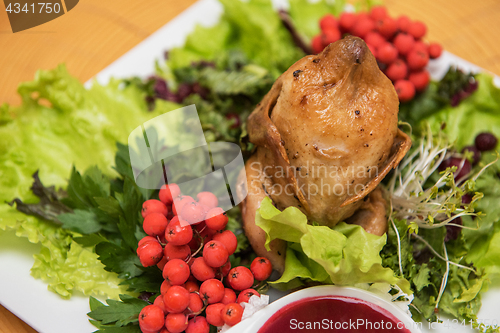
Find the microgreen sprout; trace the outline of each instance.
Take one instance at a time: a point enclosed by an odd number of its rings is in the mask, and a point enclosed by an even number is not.
[[[434,138],[429,125],[419,146],[414,149],[408,157],[404,159],[396,169],[388,185],[391,212],[390,221],[395,231],[398,243],[398,262],[401,275],[403,275],[400,235],[395,224],[394,219],[407,221],[408,231],[413,238],[425,244],[435,256],[446,263],[446,270],[442,278],[441,284],[435,306],[436,312],[447,284],[450,264],[475,273],[475,269],[449,260],[445,241],[443,244],[443,256],[422,237],[418,235],[419,228],[432,229],[444,227],[448,225],[461,228],[476,229],[454,222],[458,218],[465,216],[481,216],[481,212],[475,212],[474,205],[483,197],[482,193],[474,192],[476,180],[486,169],[498,161],[498,154],[496,160],[484,166],[475,174],[465,174],[458,179],[454,179],[464,165],[467,156],[451,152],[452,147],[441,134]],[[444,170],[439,170],[442,163],[450,157],[457,157],[463,161],[458,166],[448,167]],[[475,193],[470,203],[462,203],[462,196],[468,193]]]
[[[480,212],[473,211],[475,204],[484,196],[476,191],[470,203],[462,203],[462,196],[467,193],[474,193],[476,179],[490,166],[495,163],[498,159],[486,165],[474,175],[466,175],[455,181],[454,177],[458,167],[449,167],[440,172],[436,181],[436,172],[444,160],[450,157],[464,157],[458,154],[450,152],[451,146],[440,134],[436,139],[429,128],[420,144],[396,169],[388,187],[390,195],[390,205],[393,213],[391,218],[406,219],[412,231],[418,232],[418,228],[430,229],[437,228],[447,225],[451,225],[462,228],[470,228],[452,221],[463,216],[481,216]],[[463,166],[459,164],[458,169]]]
[[[448,255],[445,242],[443,242],[444,260],[445,258],[446,264],[446,270],[443,276],[438,296],[436,300],[435,308],[435,312],[437,312],[439,305],[439,303],[446,287],[449,275],[449,270],[450,262],[448,259]]]

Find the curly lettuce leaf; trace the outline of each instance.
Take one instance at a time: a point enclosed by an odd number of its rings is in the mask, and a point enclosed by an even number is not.
[[[437,112],[432,114],[423,120],[429,122],[434,132],[443,131],[451,142],[455,142],[455,146],[459,149],[463,147],[474,143],[475,136],[481,132],[487,131],[500,136],[500,89],[495,86],[493,82],[493,77],[488,74],[482,73],[475,76],[478,83],[478,89],[472,94],[455,107],[448,105]]]
[[[106,272],[103,265],[97,259],[97,255],[89,248],[84,248],[73,240],[78,234],[69,233],[54,224],[39,220],[32,216],[23,216],[23,221],[14,228],[17,237],[26,237],[31,243],[40,243],[41,247],[40,252],[34,255],[35,262],[31,270],[31,275],[48,283],[48,289],[57,293],[64,298],[69,298],[75,290],[87,295],[99,295],[117,298],[119,294],[124,292],[126,288],[119,285],[120,281],[116,274]]]
[[[462,232],[467,252],[465,257],[468,263],[473,263],[475,267],[485,270],[486,275],[489,281],[496,282],[500,282],[500,207],[498,203],[500,199],[500,179],[498,175],[500,171],[500,162],[498,162],[484,172],[484,173],[476,182],[476,191],[483,193],[484,196],[477,204],[476,210],[484,214],[479,218],[473,219],[468,217],[463,219],[464,225],[471,229],[463,229]],[[482,164],[490,162],[496,157],[492,154],[483,154]]]
[[[115,174],[113,170],[116,142],[125,142],[132,130],[146,121],[164,112],[177,108],[176,104],[164,102],[158,103],[155,110],[148,112],[143,93],[133,86],[122,88],[119,81],[112,81],[106,86],[95,84],[88,90],[61,65],[54,70],[37,72],[34,81],[21,84],[19,90],[23,103],[20,107],[2,106],[0,126],[0,217],[0,230],[14,230],[18,236],[28,238],[30,242],[42,244],[42,250],[38,255],[31,274],[49,283],[49,288],[68,298],[74,290],[100,295],[105,294],[114,298],[122,291],[115,273],[106,272],[91,249],[82,247],[73,241],[74,233],[62,230],[51,222],[27,216],[5,203],[16,197],[27,203],[34,203],[38,200],[30,190],[33,175],[38,169],[40,178],[45,183],[60,187],[66,184],[73,164],[80,170],[95,165],[109,175]],[[88,282],[89,274],[93,275],[93,282]],[[76,264],[75,257],[82,261]],[[83,272],[88,268],[88,274]]]
[[[292,38],[283,25],[270,0],[252,0],[248,1],[232,0],[220,0],[224,8],[224,13],[217,25],[210,27],[204,27],[198,26],[192,34],[188,37],[184,46],[180,48],[174,48],[169,53],[168,65],[173,69],[189,66],[194,61],[214,59],[218,53],[233,49],[241,49],[253,63],[268,69],[275,79],[290,66],[304,55],[302,51],[294,45]]]
[[[286,288],[299,286],[305,281],[312,281],[345,285],[353,285],[359,283],[365,283],[384,282],[399,286],[406,293],[411,294],[410,286],[407,280],[396,277],[392,269],[383,267],[380,253],[386,242],[386,236],[378,236],[367,233],[361,226],[340,223],[333,228],[307,224],[307,218],[301,211],[294,207],[287,208],[282,212],[273,206],[270,198],[265,198],[262,202],[256,216],[256,224],[266,232],[266,248],[273,239],[278,238],[289,242],[284,272],[281,278],[273,283],[277,288],[282,289],[284,284]]]

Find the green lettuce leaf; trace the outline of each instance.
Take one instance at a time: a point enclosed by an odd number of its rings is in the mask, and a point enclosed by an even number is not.
[[[274,239],[278,238],[289,242],[284,272],[281,278],[272,284],[282,290],[284,284],[287,289],[292,286],[296,287],[304,283],[312,281],[342,285],[353,285],[359,283],[367,283],[384,282],[399,286],[406,293],[411,293],[410,286],[407,280],[396,277],[393,270],[383,267],[380,253],[386,242],[386,236],[378,236],[367,233],[361,226],[340,223],[333,228],[307,224],[307,218],[301,211],[294,207],[289,207],[282,212],[273,206],[270,198],[265,198],[262,202],[256,216],[256,224],[266,232],[266,246]]]
[[[303,285],[305,280],[323,283],[331,283],[329,276],[325,269],[319,264],[312,260],[306,255],[304,253],[299,243],[289,243],[286,253],[285,262],[285,270],[282,275],[278,280],[271,282],[272,286],[277,289],[285,291],[297,288]]]
[[[466,251],[465,259],[479,269],[483,269],[489,283],[500,280],[500,209],[498,203],[500,200],[500,179],[498,175],[500,171],[500,162],[497,162],[485,171],[481,177],[477,179],[475,191],[483,193],[484,197],[477,203],[476,211],[482,212],[482,216],[474,219],[468,217],[463,219],[464,226],[469,228],[462,230]],[[486,163],[493,161],[496,157],[492,154],[483,153],[481,164],[478,167]],[[500,131],[496,133],[500,134]]]
[[[64,298],[69,298],[75,290],[87,295],[99,295],[117,298],[119,294],[124,292],[126,288],[118,285],[121,281],[116,274],[104,271],[104,267],[98,259],[96,254],[89,248],[84,248],[72,240],[79,234],[69,233],[54,224],[38,220],[32,216],[23,215],[23,221],[15,228],[16,236],[26,238],[33,243],[40,243],[41,247],[40,252],[34,255],[35,262],[31,270],[31,275],[48,283],[48,289],[57,293]]]
[[[309,41],[315,35],[320,34],[319,20],[325,15],[329,13],[338,17],[344,9],[346,2],[337,0],[332,2],[324,1],[320,1],[312,2],[308,0],[289,0],[289,13],[297,30],[305,36]]]
[[[224,8],[224,12],[219,23],[211,27],[204,27],[198,26],[188,38],[184,46],[172,49],[169,53],[168,66],[173,69],[189,66],[193,61],[214,59],[217,54],[233,49],[241,49],[253,63],[268,69],[275,79],[290,66],[304,55],[302,51],[294,45],[292,37],[283,25],[270,0],[252,0],[243,2],[239,0],[220,0]]]
[[[425,119],[431,124],[433,132],[444,131],[451,142],[455,142],[456,148],[460,149],[465,146],[473,144],[475,136],[481,132],[486,131],[500,135],[500,89],[493,84],[493,77],[488,74],[482,73],[475,76],[478,83],[478,89],[467,98],[462,101],[458,106],[454,107],[448,105]],[[443,123],[447,126],[441,129]]]
[[[148,112],[143,93],[133,86],[123,88],[118,81],[112,81],[106,86],[95,84],[88,90],[61,65],[54,70],[37,72],[34,81],[21,84],[18,90],[22,98],[22,105],[18,107],[2,105],[0,121],[0,223],[0,230],[14,230],[18,236],[28,238],[30,242],[42,244],[41,252],[36,255],[32,275],[47,282],[50,289],[68,298],[74,290],[115,298],[123,291],[116,274],[107,272],[91,248],[83,248],[72,239],[75,233],[63,230],[51,222],[25,215],[7,204],[15,197],[27,203],[34,203],[38,200],[30,190],[33,174],[38,170],[42,182],[60,187],[66,184],[73,164],[80,170],[95,165],[109,175],[117,175],[113,169],[117,141],[125,143],[131,131],[146,121],[179,106],[168,102],[157,103],[155,111]]]

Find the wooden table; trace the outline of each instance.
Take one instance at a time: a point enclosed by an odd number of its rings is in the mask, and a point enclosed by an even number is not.
[[[12,34],[3,5],[0,6],[0,103],[18,104],[20,100],[16,93],[16,87],[21,82],[33,79],[36,69],[50,69],[65,61],[70,72],[82,81],[86,81],[188,7],[195,0],[162,0],[142,2],[134,0],[84,0],[68,13],[50,22],[23,32]],[[427,40],[441,43],[445,49],[496,74],[500,74],[500,2],[496,0],[385,0],[384,2],[392,15],[406,14],[412,18],[426,23],[428,27]],[[31,333],[36,332],[0,305],[0,333]]]

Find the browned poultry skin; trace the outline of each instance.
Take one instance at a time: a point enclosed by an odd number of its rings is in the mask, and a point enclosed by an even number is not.
[[[362,199],[374,190],[387,173],[398,164],[411,146],[411,140],[398,129],[398,99],[392,83],[379,69],[375,59],[362,40],[355,37],[348,37],[328,46],[321,54],[304,57],[282,74],[248,119],[249,140],[258,147],[252,159],[253,169],[262,171],[258,176],[266,193],[280,210],[293,205],[302,210],[310,220],[324,225],[333,226],[353,215],[363,203]],[[255,224],[249,213],[243,215],[244,224]],[[247,200],[252,200],[250,191]],[[254,248],[260,246],[251,242]]]
[[[256,154],[247,161],[245,173],[240,173],[238,182],[237,195],[242,198],[244,193],[248,193],[241,205],[241,213],[244,221],[255,221],[256,212],[262,201],[266,196],[263,185],[264,179],[260,177],[263,175],[262,170],[252,167],[252,163],[256,161]],[[270,252],[265,247],[266,236],[264,231],[254,223],[244,223],[243,227],[249,241],[252,246],[254,251],[257,255],[266,257],[271,261],[273,268],[279,272],[284,272],[284,262],[286,251],[286,242],[280,239],[276,239],[270,242]],[[246,179],[242,178],[246,175]]]

